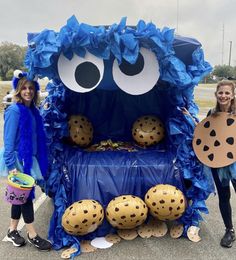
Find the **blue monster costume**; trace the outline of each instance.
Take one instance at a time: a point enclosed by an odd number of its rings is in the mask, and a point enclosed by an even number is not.
[[[196,120],[198,109],[193,99],[193,90],[203,77],[211,71],[211,66],[205,61],[201,45],[197,40],[174,35],[174,30],[167,28],[160,30],[152,23],[146,23],[140,20],[136,26],[126,26],[126,18],[121,19],[120,23],[109,26],[93,26],[79,22],[73,15],[59,33],[52,30],[45,30],[40,33],[28,35],[29,46],[26,57],[25,62],[31,76],[48,77],[50,81],[47,86],[48,95],[42,106],[42,110],[48,141],[50,169],[47,178],[47,188],[54,200],[55,208],[50,225],[49,236],[53,243],[55,249],[75,244],[79,245],[79,239],[91,239],[97,236],[103,236],[115,230],[106,220],[96,231],[81,237],[71,236],[64,231],[61,222],[61,218],[66,208],[74,202],[83,199],[91,199],[96,200],[105,208],[112,198],[125,194],[135,195],[143,199],[147,191],[158,183],[171,184],[181,189],[190,202],[184,214],[178,221],[184,224],[184,236],[189,226],[198,226],[202,218],[199,212],[208,213],[205,201],[213,190],[211,178],[204,171],[204,167],[197,159],[192,148],[192,143],[194,124],[191,118],[182,112],[182,107],[187,108]],[[69,136],[68,125],[69,116],[76,114],[82,114],[89,118],[94,128],[93,144],[109,139],[116,141],[132,141],[131,129],[133,123],[138,117],[149,114],[158,116],[165,125],[166,133],[164,141],[147,149],[139,148],[136,152],[118,151],[90,152],[72,145],[65,140]]]

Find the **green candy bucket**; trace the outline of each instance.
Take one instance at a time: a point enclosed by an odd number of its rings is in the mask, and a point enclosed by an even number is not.
[[[17,175],[9,174],[8,176],[8,180],[6,189],[5,194],[5,200],[10,203],[15,205],[19,205],[24,204],[27,200],[31,191],[35,184],[35,179],[30,176],[26,174],[22,173],[18,173]]]

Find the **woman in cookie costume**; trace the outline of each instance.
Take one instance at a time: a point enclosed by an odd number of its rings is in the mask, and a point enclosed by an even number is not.
[[[231,165],[219,168],[211,168],[213,176],[217,190],[219,199],[219,206],[221,214],[226,230],[226,231],[220,243],[224,247],[231,247],[233,242],[235,239],[235,232],[233,227],[232,218],[232,212],[230,202],[230,181],[232,182],[235,192],[236,190],[236,168],[235,163],[231,164]],[[208,112],[207,116],[211,115],[215,116],[217,112],[226,112],[235,115],[236,113],[235,88],[234,82],[226,80],[218,82],[216,89],[215,95],[216,99],[216,106]]]
[[[46,142],[43,127],[42,119],[36,106],[38,98],[39,85],[37,81],[32,81],[27,78],[27,73],[18,70],[14,72],[12,84],[15,91],[14,96],[15,102],[5,110],[4,117],[4,147],[1,152],[1,157],[0,162],[2,175],[13,174],[16,178],[18,173],[21,172],[32,176],[35,180],[37,184],[42,185],[47,169]],[[11,217],[10,224],[6,239],[14,244],[12,245],[20,247],[26,244],[25,239],[21,236],[17,230],[19,220],[22,214],[27,230],[27,241],[40,250],[47,251],[51,249],[51,243],[38,235],[33,224],[34,220],[33,200],[35,196],[33,188],[26,202],[21,205],[12,205],[11,210]]]

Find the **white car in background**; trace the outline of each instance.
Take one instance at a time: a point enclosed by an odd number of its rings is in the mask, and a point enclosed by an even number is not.
[[[6,96],[3,97],[2,103],[5,109],[10,105],[12,104],[13,91],[15,90],[10,91],[12,92],[7,92]]]

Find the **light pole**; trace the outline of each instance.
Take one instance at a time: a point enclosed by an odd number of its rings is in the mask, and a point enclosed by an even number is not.
[[[231,55],[232,45],[232,41],[228,42],[230,43],[229,54],[229,67],[231,64]]]
[[[178,33],[179,19],[179,0],[177,0],[177,18],[176,16],[177,21],[175,22],[177,22],[176,29],[177,35]]]
[[[223,22],[222,31],[222,51],[221,55],[222,53],[221,60],[221,65],[225,64],[224,63],[224,24]]]

